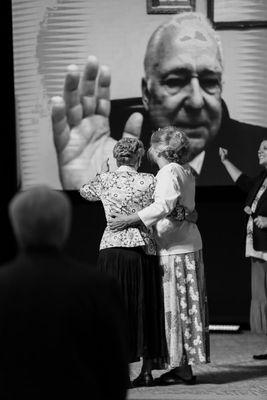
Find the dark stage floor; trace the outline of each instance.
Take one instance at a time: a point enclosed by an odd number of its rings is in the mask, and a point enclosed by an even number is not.
[[[198,384],[194,386],[176,385],[165,387],[157,387],[132,389],[128,391],[128,400],[142,399],[167,400],[171,399],[180,400],[251,400],[255,399],[260,400],[267,400],[267,361],[257,361],[253,360],[252,355],[267,352],[267,340],[266,336],[260,336],[252,334],[248,331],[241,331],[240,333],[232,334],[224,334],[211,333],[211,363],[201,366],[194,367],[193,369],[198,379]],[[131,378],[135,378],[139,373],[140,363],[135,363],[131,365]],[[160,375],[162,371],[155,371],[154,376]]]

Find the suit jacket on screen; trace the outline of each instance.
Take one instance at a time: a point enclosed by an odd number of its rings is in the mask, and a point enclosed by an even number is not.
[[[223,110],[221,127],[217,135],[207,146],[204,160],[200,174],[195,183],[200,186],[208,186],[233,185],[233,182],[221,162],[219,155],[219,147],[227,148],[229,152],[229,157],[237,167],[245,173],[251,176],[256,176],[259,172],[257,153],[260,144],[262,140],[267,139],[267,128],[241,122],[235,120],[230,117],[226,104],[222,100],[222,106]],[[150,139],[153,128],[149,120],[149,117],[142,106],[142,102],[140,98],[125,100],[123,103],[118,101],[113,101],[111,111],[111,131],[113,136],[118,139],[122,132],[126,121],[133,112],[141,112],[144,116],[144,121],[142,129],[141,139],[147,149],[150,144]],[[157,167],[152,165],[144,156],[140,171],[157,174]]]

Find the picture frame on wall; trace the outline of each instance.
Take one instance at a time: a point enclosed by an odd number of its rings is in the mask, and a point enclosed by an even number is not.
[[[183,12],[195,11],[195,0],[146,0],[147,2],[147,14],[174,14],[178,13]]]
[[[263,0],[207,0],[207,13],[208,17],[211,21],[216,29],[243,29],[267,27],[267,1]]]

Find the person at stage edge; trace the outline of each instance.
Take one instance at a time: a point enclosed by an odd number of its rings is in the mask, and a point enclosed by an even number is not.
[[[241,171],[229,160],[228,155],[231,155],[226,148],[220,148],[219,152],[222,163],[228,173],[235,184],[247,193],[246,205],[244,210],[248,216],[246,242],[246,257],[250,257],[251,261],[251,296],[250,321],[251,331],[258,334],[267,335],[267,140],[263,140],[259,147],[258,154],[258,161],[262,169],[259,175],[253,178],[249,177]],[[266,353],[255,355],[252,357],[257,360],[267,360],[267,343],[266,345]]]

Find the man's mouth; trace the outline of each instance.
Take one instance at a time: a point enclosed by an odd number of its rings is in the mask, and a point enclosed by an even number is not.
[[[206,136],[206,127],[203,125],[196,125],[198,126],[190,125],[186,125],[188,126],[183,126],[179,128],[183,131],[184,131],[189,139],[199,139],[204,137],[202,136]]]

